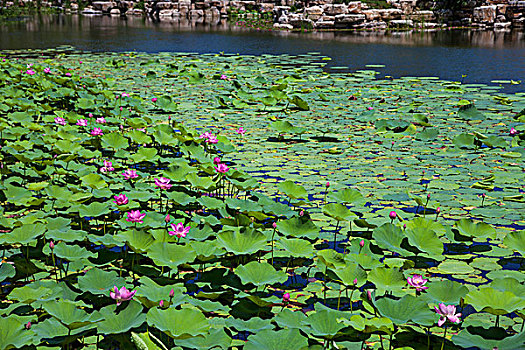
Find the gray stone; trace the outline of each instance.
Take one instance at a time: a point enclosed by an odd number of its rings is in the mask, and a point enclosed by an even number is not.
[[[110,13],[111,16],[119,16],[121,15],[121,11],[119,9],[115,8],[111,10]]]
[[[259,4],[259,11],[263,13],[265,13],[272,12],[275,6],[273,3],[263,3]]]
[[[273,27],[274,29],[283,30],[292,30],[293,28],[293,26],[291,24],[275,23],[274,22]]]
[[[389,27],[396,28],[402,28],[413,27],[413,25],[414,25],[412,20],[392,20],[388,22]]]
[[[196,18],[203,17],[204,15],[204,11],[202,10],[191,10],[189,14],[191,18]]]
[[[323,8],[325,14],[333,16],[336,15],[344,14],[348,13],[348,9],[346,5],[342,4],[327,4],[329,5],[324,5]]]
[[[347,4],[347,12],[350,13],[360,13],[362,9],[362,5],[361,1],[352,1]]]
[[[366,18],[364,14],[345,14],[343,15],[339,15],[335,16],[335,19],[336,23],[341,22],[339,23],[352,24],[365,22]]]
[[[489,6],[482,6],[474,8],[472,18],[473,16],[473,21],[478,22],[484,23],[486,24],[495,22],[496,16],[497,6],[495,5],[491,5]]]
[[[500,22],[498,23],[494,23],[494,29],[497,30],[503,30],[510,29],[512,27],[512,23],[510,22]]]
[[[173,11],[170,9],[164,9],[159,11],[159,17],[165,17],[163,18],[169,17],[171,18],[173,14]]]
[[[305,12],[309,17],[309,19],[311,15],[317,15],[321,16],[323,13],[323,9],[319,6],[313,6],[311,7],[305,8]]]
[[[315,27],[319,29],[330,29],[334,27],[335,22],[333,21],[318,21],[315,23]]]
[[[115,2],[106,1],[108,2],[102,1],[96,1],[92,3],[93,9],[97,10],[107,13],[113,8],[118,6],[117,5]]]

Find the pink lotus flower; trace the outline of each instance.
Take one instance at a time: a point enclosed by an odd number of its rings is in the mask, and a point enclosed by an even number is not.
[[[440,302],[439,307],[440,308],[434,307],[434,308],[436,312],[440,315],[440,318],[438,322],[438,326],[442,326],[447,320],[454,323],[459,323],[460,321],[461,313],[456,314],[456,306],[452,305],[448,305],[448,306]]]
[[[122,92],[121,97],[129,97],[129,94],[127,93],[123,93]]]
[[[285,293],[282,298],[284,303],[286,303],[290,301],[290,295],[289,293]]]
[[[373,107],[369,107],[371,106],[367,107],[368,110],[373,110]]]
[[[220,78],[222,80],[227,80],[228,79],[226,75],[224,74],[222,74]]]
[[[191,227],[190,226],[184,227],[184,226],[183,222],[181,222],[177,224],[172,224],[170,225],[174,231],[168,231],[168,234],[171,236],[176,236],[180,238],[182,237],[186,237],[187,233],[189,233],[189,231]]]
[[[103,173],[110,172],[115,170],[112,165],[112,162],[104,160],[104,166],[99,170]]]
[[[47,73],[45,74],[50,73],[50,68],[45,68],[44,71],[44,73]]]
[[[218,139],[213,135],[211,135],[207,140],[206,142],[214,144],[217,144],[218,143]]]
[[[223,163],[218,164],[216,167],[214,167],[217,172],[220,173],[224,173],[228,172],[229,169],[228,166]]]
[[[54,242],[52,241],[50,241],[49,246],[51,250],[53,250],[55,246]]]
[[[509,132],[509,135],[512,136],[514,136],[518,134],[519,132],[514,128],[512,126]]]
[[[142,221],[146,214],[145,213],[143,214],[138,210],[133,210],[129,212],[128,211],[126,221],[130,222],[139,223],[143,223],[143,221]]]
[[[171,289],[169,293],[169,297],[172,298],[173,298],[175,294],[174,289]]]
[[[428,282],[428,280],[423,278],[422,275],[416,274],[411,277],[408,277],[407,280],[408,284],[413,287],[415,287],[417,292],[424,290],[429,288],[427,286],[423,286]]]
[[[126,180],[134,179],[138,177],[138,175],[135,170],[129,169],[122,173],[122,174]]]
[[[113,197],[115,198],[114,202],[118,205],[124,205],[128,203],[129,201],[128,197],[124,194],[120,194]]]
[[[221,163],[221,159],[219,157],[215,157],[213,160],[213,162],[215,165],[219,165]]]
[[[158,98],[154,97],[150,100],[155,103],[157,100],[157,99]]]
[[[26,74],[30,75],[34,75],[36,72],[34,70],[30,69],[29,68],[26,72]]]
[[[107,121],[104,119],[106,118],[100,117],[96,119],[96,122],[100,124],[105,124]]]
[[[83,127],[87,126],[87,120],[83,119],[79,119],[78,121],[77,119],[76,125],[81,126],[85,126]]]
[[[72,75],[72,74],[68,72],[69,73],[64,74],[68,77],[71,77]]]
[[[392,220],[396,219],[397,215],[398,214],[394,211],[391,211],[389,214],[389,218]]]
[[[31,329],[32,324],[31,323],[29,320],[26,325],[25,326],[25,327],[27,330]]]
[[[91,131],[91,135],[96,136],[102,136],[103,134],[102,129],[100,128],[95,128]]]
[[[165,190],[167,190],[171,188],[172,186],[170,183],[169,185],[170,179],[162,177],[160,178],[155,178],[155,187],[158,188]]]
[[[206,132],[200,135],[201,140],[202,139],[207,139],[212,135],[208,132]]]
[[[61,117],[55,117],[54,119],[55,123],[60,125],[65,126],[67,123],[65,119]]]
[[[136,292],[137,291],[131,291],[127,290],[124,286],[119,290],[115,285],[114,288],[112,292],[110,292],[110,297],[115,300],[117,301],[117,306],[121,304],[123,300],[124,301],[127,301],[132,299]]]
[[[278,223],[274,222],[273,221],[272,226],[275,230],[277,226],[277,224]]]
[[[238,134],[243,135],[244,135],[246,131],[243,127],[239,127],[237,131]]]
[[[91,113],[89,113],[88,116],[89,118],[93,118],[93,114]]]

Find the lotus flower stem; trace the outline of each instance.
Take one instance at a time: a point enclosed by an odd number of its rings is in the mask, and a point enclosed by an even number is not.
[[[334,251],[336,248],[337,242],[336,238],[337,238],[338,229],[340,221],[337,221],[337,222],[334,235]]]
[[[337,309],[339,312],[340,307],[340,303],[342,290],[340,288],[339,293],[338,300]]]
[[[446,338],[447,328],[445,327],[444,331],[443,340],[441,348],[441,350],[445,349],[444,348],[444,346]]]
[[[274,236],[276,231],[276,227],[275,226],[272,234],[271,245],[271,264],[273,267],[274,257]]]

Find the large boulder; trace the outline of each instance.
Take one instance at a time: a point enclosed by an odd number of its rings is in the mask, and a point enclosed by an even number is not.
[[[389,27],[392,28],[410,28],[414,25],[412,20],[392,20],[388,22]]]
[[[493,24],[495,21],[497,13],[497,6],[495,5],[488,5],[490,6],[485,6],[475,7],[473,10],[473,21],[485,24]]]
[[[117,6],[116,2],[106,1],[96,1],[92,3],[92,5],[94,10],[102,11],[104,13],[109,13],[111,9],[117,7]]]
[[[327,15],[333,16],[348,13],[348,9],[346,5],[344,4],[328,4],[323,6],[324,13]]]

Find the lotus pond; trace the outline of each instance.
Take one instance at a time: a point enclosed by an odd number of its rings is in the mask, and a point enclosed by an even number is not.
[[[2,52],[0,89],[1,181],[0,349],[21,348],[56,349],[382,349],[521,349],[525,347],[525,229],[524,167],[525,147],[525,93],[504,94],[500,87],[456,82],[430,77],[376,78],[375,67],[349,74],[338,67],[323,69],[330,58],[314,53],[296,56],[159,53],[92,54],[53,50],[20,54]]]

